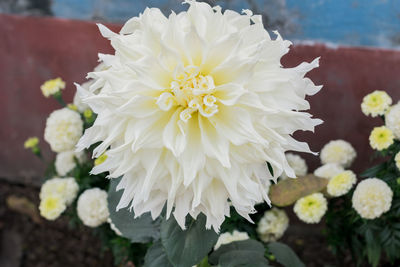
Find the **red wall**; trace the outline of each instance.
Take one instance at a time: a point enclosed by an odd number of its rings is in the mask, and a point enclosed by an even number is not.
[[[38,183],[43,170],[44,164],[23,149],[23,142],[27,137],[36,135],[40,137],[46,159],[51,159],[50,147],[42,140],[46,116],[58,106],[55,100],[43,98],[39,88],[45,80],[60,76],[68,83],[65,92],[67,100],[71,100],[75,89],[72,82],[82,82],[87,72],[92,70],[96,64],[98,52],[106,53],[112,51],[107,40],[102,38],[94,23],[50,18],[20,17],[0,14],[0,126],[0,177],[20,182],[29,182]],[[360,105],[363,96],[373,90],[386,90],[396,102],[400,97],[400,52],[360,48],[329,48],[322,45],[310,46],[297,44],[283,60],[284,67],[294,66],[303,61],[310,61],[316,57],[321,56],[320,68],[311,72],[309,76],[318,84],[325,85],[320,93],[310,99],[312,107],[311,111],[316,117],[324,119],[325,123],[317,128],[315,134],[305,133],[295,134],[300,138],[309,142],[314,151],[318,151],[328,140],[341,138],[350,141],[356,148],[359,155],[355,164],[355,170],[359,171],[368,166],[371,150],[368,144],[368,135],[373,126],[380,124],[379,120],[365,117],[361,112]],[[306,156],[312,170],[318,166],[318,157]],[[115,32],[120,26],[110,25]]]

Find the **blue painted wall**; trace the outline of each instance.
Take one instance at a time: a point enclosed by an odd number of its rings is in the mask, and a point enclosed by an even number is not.
[[[256,0],[257,8],[269,16],[271,20],[272,29],[279,29],[286,39],[303,40],[313,40],[348,45],[354,45],[386,47],[396,48],[400,46],[400,0],[265,0]],[[160,7],[166,14],[172,9],[179,12],[183,8],[179,0],[53,0],[52,10],[55,16],[82,19],[97,19],[114,22],[123,22],[133,16],[137,15],[147,6]],[[217,0],[213,2],[227,8],[238,10],[249,7],[247,0],[232,0],[228,1]]]

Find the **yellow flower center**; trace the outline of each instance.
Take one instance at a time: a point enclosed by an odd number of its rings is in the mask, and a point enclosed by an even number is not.
[[[217,99],[213,94],[215,91],[215,85],[212,76],[208,75],[203,75],[199,72],[199,68],[194,66],[187,66],[181,71],[176,71],[174,78],[170,85],[171,86],[158,97],[157,103],[160,108],[165,111],[169,110],[174,106],[179,106],[184,108],[180,115],[180,119],[186,123],[192,116],[192,112],[199,112],[202,116],[209,117],[213,116],[214,114],[218,112]]]
[[[104,152],[103,154],[96,159],[95,158],[94,165],[96,166],[102,164],[108,157]]]
[[[59,198],[52,197],[48,197],[47,199],[46,197],[44,204],[44,208],[46,211],[50,211],[56,209],[58,207],[59,203]]]

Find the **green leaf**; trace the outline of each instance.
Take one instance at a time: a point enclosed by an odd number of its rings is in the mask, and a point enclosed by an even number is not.
[[[208,262],[208,257],[205,257],[199,264],[198,263],[196,267],[211,267],[211,266]]]
[[[160,241],[152,245],[148,250],[145,256],[144,263],[144,267],[157,267],[161,266],[166,267],[174,267],[168,259],[167,255]]]
[[[249,240],[238,241],[223,245],[217,250],[212,253],[209,258],[210,263],[214,265],[218,265],[222,267],[247,266],[262,267],[266,267],[270,266],[264,256],[265,250],[264,246],[261,243],[251,239],[247,239]]]
[[[313,193],[318,192],[324,189],[329,181],[330,179],[320,178],[311,174],[306,176],[293,179],[288,179],[281,181],[277,184],[270,186],[269,196],[271,201],[273,205],[280,207],[290,206],[299,199]]]
[[[116,192],[116,188],[121,178],[117,178],[115,179],[111,179],[110,183],[110,187],[108,193],[108,204],[110,213],[110,217],[113,223],[118,229],[124,237],[128,238],[132,242],[136,242],[145,243],[160,239],[160,219],[153,220],[149,213],[144,214],[137,218],[134,218],[134,212],[129,210],[128,208],[121,209],[117,212],[116,209],[122,195],[122,190]]]
[[[172,217],[168,220],[163,221],[161,227],[161,241],[169,260],[172,262],[173,266],[180,267],[190,267],[200,262],[212,249],[218,239],[218,235],[212,230],[205,229],[206,220],[206,216],[200,213],[196,220],[189,219],[189,222],[186,230],[182,230],[174,218]]]
[[[285,244],[278,242],[272,242],[267,245],[267,246],[270,252],[275,256],[277,261],[286,267],[305,267],[304,263],[302,262],[291,248]]]
[[[365,231],[365,236],[367,248],[367,252],[368,262],[374,267],[378,265],[381,255],[381,247],[379,243],[379,239],[375,237],[371,229],[372,228],[367,228],[366,233]]]
[[[368,178],[377,177],[377,174],[383,170],[387,169],[386,168],[386,162],[380,164],[370,168],[363,172],[360,176],[364,178]]]

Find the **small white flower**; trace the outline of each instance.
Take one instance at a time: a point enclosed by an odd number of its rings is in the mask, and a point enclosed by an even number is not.
[[[335,163],[329,163],[324,165],[323,165],[318,168],[314,171],[314,175],[322,178],[331,179],[332,177],[341,173],[344,171],[344,168],[341,166]]]
[[[40,193],[40,199],[44,200],[43,199],[50,195],[56,194],[62,197],[67,205],[69,205],[73,202],[77,195],[79,188],[79,186],[76,181],[74,177],[60,178],[56,177],[48,180],[42,185]]]
[[[314,193],[305,197],[298,199],[294,206],[294,211],[299,219],[309,224],[319,223],[327,210],[327,201],[325,197],[324,197],[322,193]]]
[[[370,219],[374,219],[379,217],[390,209],[393,195],[391,188],[383,181],[377,178],[369,178],[360,182],[357,186],[353,194],[352,201],[353,208],[355,209],[362,218]]]
[[[308,167],[305,160],[300,156],[292,153],[286,153],[285,155],[289,165],[293,170],[297,178],[298,177],[304,176],[306,175],[308,171]],[[281,176],[282,181],[283,180],[288,178],[288,177],[284,172]]]
[[[398,152],[395,157],[396,168],[397,167],[400,171],[400,152]]]
[[[263,218],[258,222],[257,231],[260,238],[263,242],[268,242],[275,241],[282,237],[289,225],[289,219],[285,211],[277,208],[273,208],[265,212]]]
[[[386,126],[390,129],[391,129],[393,133],[397,139],[400,139],[400,102],[399,102],[395,105],[393,105],[387,113],[385,117]]]
[[[345,168],[350,167],[356,157],[357,153],[353,147],[349,142],[342,140],[333,140],[326,144],[321,151],[320,157],[322,164],[333,163],[337,163]]]
[[[52,79],[45,82],[40,88],[43,94],[46,98],[59,92],[65,88],[65,82],[60,78],[54,78],[56,79]]]
[[[48,118],[46,122],[46,126],[44,135],[44,139],[50,144],[51,148],[54,152],[61,152],[71,150],[73,150],[78,141],[82,134],[83,128],[83,121],[78,113],[67,108],[63,108],[52,112]]]
[[[96,227],[107,221],[109,214],[107,198],[107,192],[98,188],[93,188],[85,191],[80,195],[78,199],[77,210],[78,216],[86,226],[92,227]]]
[[[328,194],[332,196],[337,197],[347,194],[356,182],[357,181],[356,176],[352,171],[345,171],[333,177],[332,177],[329,182],[327,186],[327,190]]]
[[[214,245],[214,250],[216,250],[222,245],[228,244],[236,241],[240,241],[249,239],[247,232],[240,232],[236,230],[235,230],[231,233],[227,232],[220,235],[215,246]]]
[[[76,166],[75,158],[79,163],[83,163],[86,159],[85,154],[83,151],[79,152],[69,151],[65,151],[57,154],[55,161],[55,167],[57,172],[60,176],[64,176],[74,169]]]
[[[51,194],[42,199],[41,200],[39,207],[40,212],[41,216],[47,219],[48,220],[54,220],[56,219],[65,211],[66,207],[65,199],[60,195],[58,194]]]
[[[392,99],[385,91],[381,91],[377,90],[365,96],[361,105],[362,112],[366,115],[370,115],[373,117],[375,117],[379,115],[384,115],[385,112],[389,107],[392,103]]]

